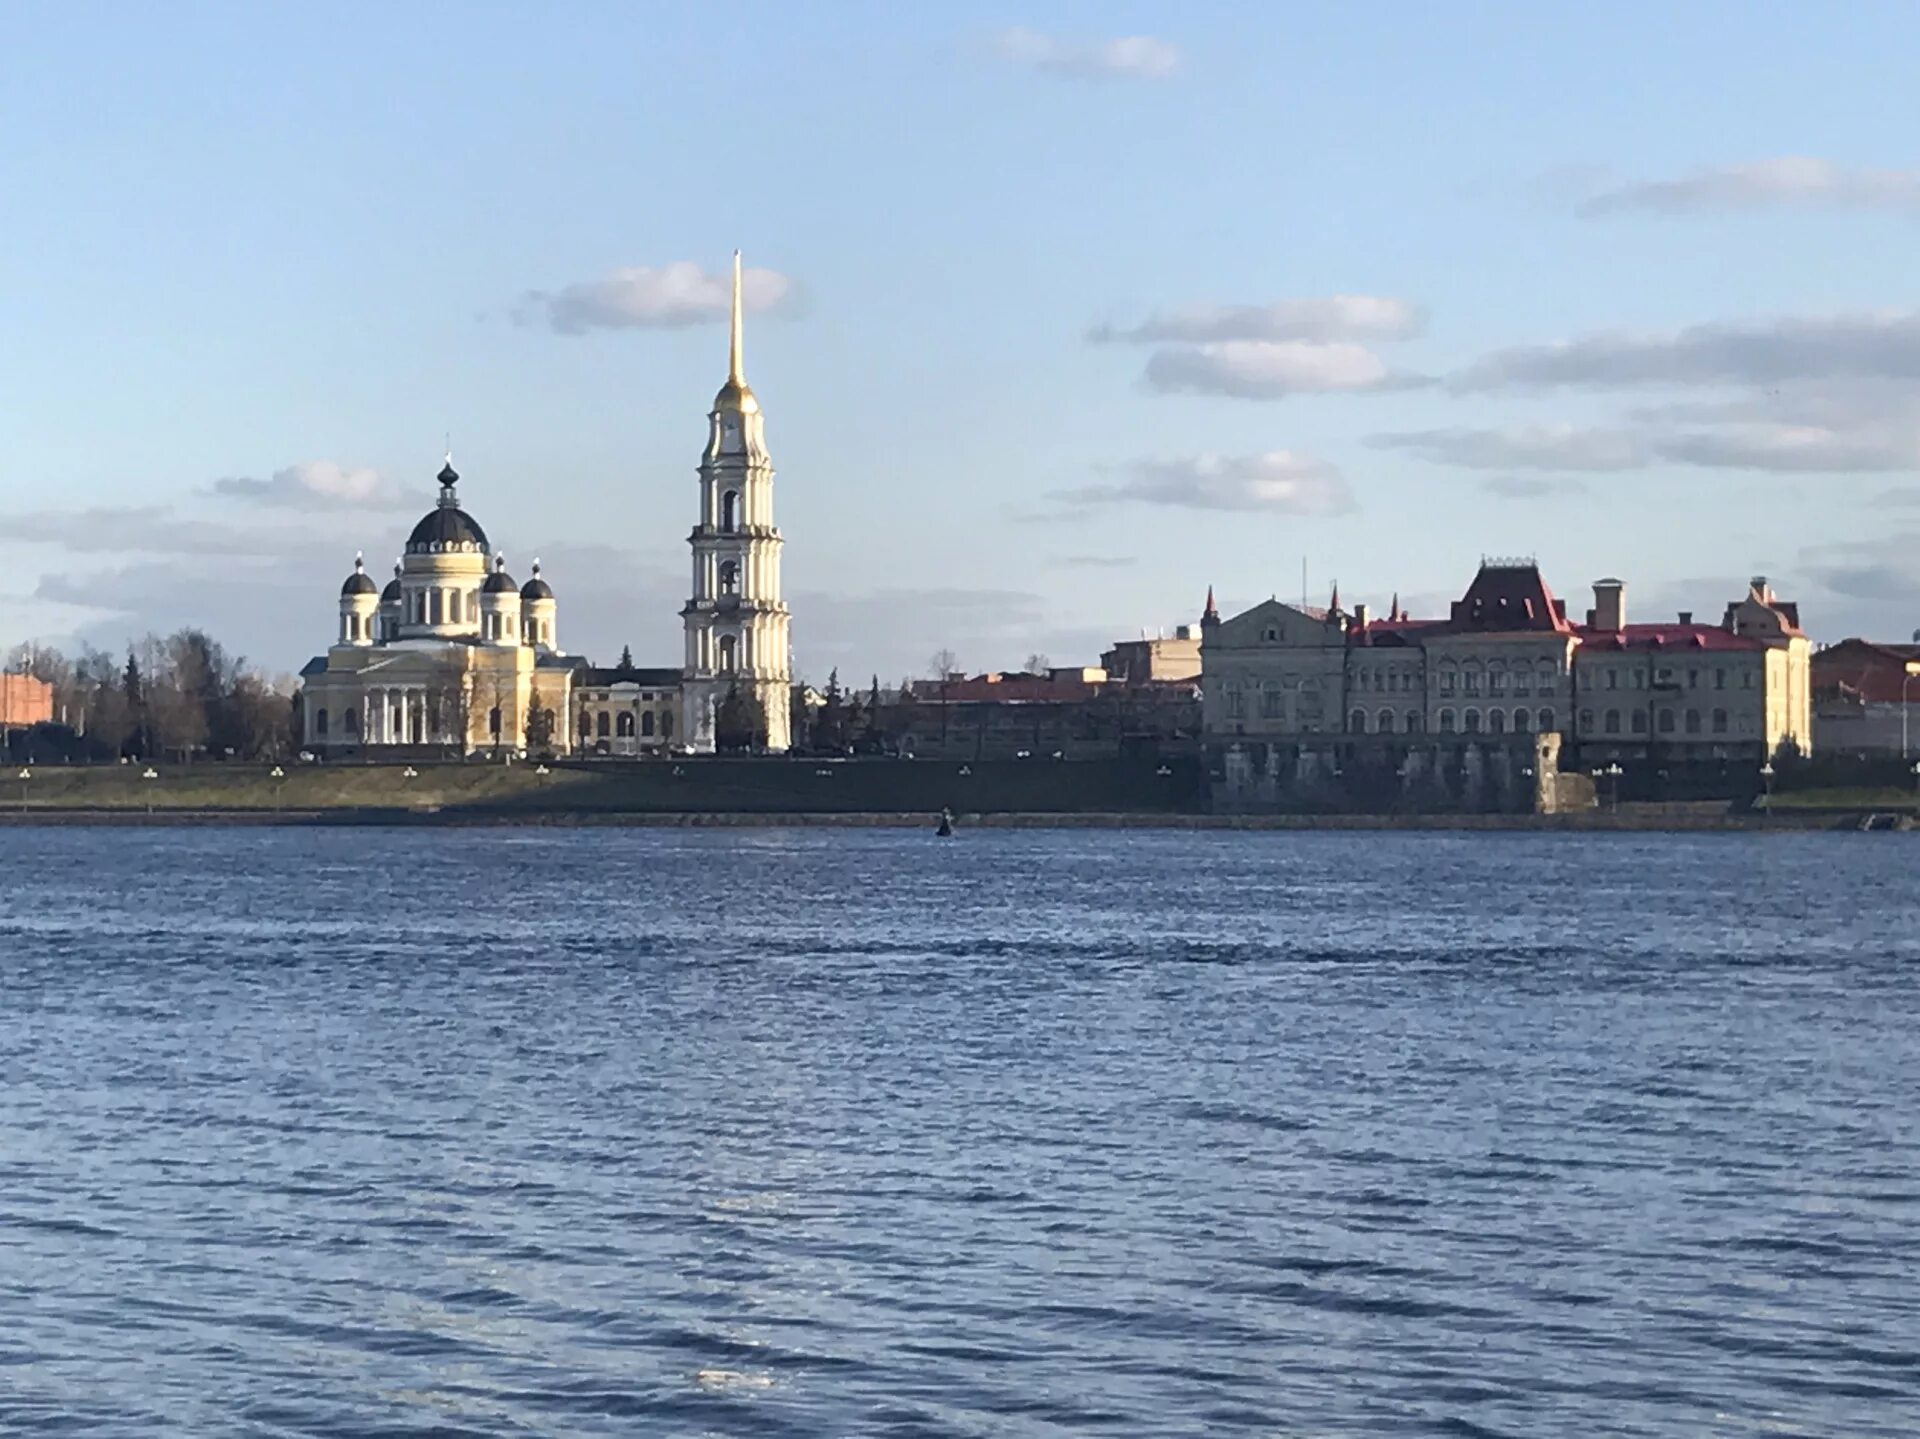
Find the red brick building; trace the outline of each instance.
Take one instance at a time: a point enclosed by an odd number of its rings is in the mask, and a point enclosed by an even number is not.
[[[1909,666],[1920,667],[1920,643],[1881,643],[1854,637],[1821,649],[1812,656],[1811,665],[1815,702],[1814,715],[1816,753],[1872,755],[1920,755],[1920,673],[1909,673]]]

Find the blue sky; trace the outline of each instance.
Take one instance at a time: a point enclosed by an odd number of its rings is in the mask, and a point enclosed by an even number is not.
[[[356,548],[383,572],[425,500],[450,431],[467,503],[517,569],[542,556],[569,649],[673,663],[705,408],[724,373],[725,328],[712,283],[739,245],[770,304],[748,320],[748,372],[767,409],[801,671],[900,676],[948,647],[971,669],[1094,660],[1103,641],[1191,619],[1209,582],[1229,607],[1340,578],[1343,598],[1439,607],[1486,553],[1534,553],[1575,609],[1595,576],[1621,574],[1636,615],[1718,610],[1750,573],[1770,574],[1822,639],[1920,628],[1920,585],[1906,559],[1920,528],[1920,303],[1911,274],[1920,188],[1911,69],[1920,12],[1909,5],[660,5],[8,6],[0,28],[0,641],[93,639],[199,622],[266,667],[291,670],[325,644]]]

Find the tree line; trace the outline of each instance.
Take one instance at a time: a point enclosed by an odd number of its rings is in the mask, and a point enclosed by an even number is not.
[[[130,644],[123,655],[87,645],[71,655],[57,648],[18,645],[8,657],[7,670],[45,680],[53,690],[53,721],[24,739],[39,755],[74,760],[237,758],[253,760],[282,759],[293,753],[296,739],[294,681],[289,677],[270,677],[198,629],[186,628],[164,637],[152,634]]]

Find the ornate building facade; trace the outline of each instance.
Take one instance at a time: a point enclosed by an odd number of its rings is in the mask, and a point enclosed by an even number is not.
[[[358,558],[340,592],[337,640],[301,671],[305,746],[324,756],[537,751],[588,756],[636,756],[667,750],[707,752],[728,741],[727,723],[746,724],[732,742],[776,753],[790,748],[789,612],[781,597],[781,536],[773,521],[771,468],[760,404],[744,378],[740,258],[734,256],[729,373],[709,412],[709,438],[699,469],[699,512],[691,537],[692,593],[683,609],[684,655],[679,667],[641,669],[626,655],[614,669],[598,669],[560,650],[556,595],[535,562],[527,584],[517,585],[479,523],[461,505],[450,455],[439,475],[439,503],[413,528],[391,581],[382,590]]]
[[[681,692],[681,731],[696,752],[715,749],[727,709],[741,706],[772,753],[789,750],[791,670],[788,609],[782,599],[781,566],[782,537],[773,518],[773,467],[766,447],[763,412],[744,375],[740,255],[734,255],[729,372],[709,414],[709,440],[699,471],[700,516],[688,539],[692,554],[692,594],[682,611],[685,647]]]
[[[1792,603],[1780,600],[1762,577],[1713,624],[1681,612],[1673,622],[1628,623],[1623,582],[1601,579],[1584,623],[1573,623],[1532,560],[1484,561],[1472,584],[1443,618],[1413,619],[1394,599],[1385,618],[1375,618],[1364,604],[1343,610],[1336,594],[1326,608],[1288,605],[1273,598],[1223,621],[1210,599],[1201,623],[1205,732],[1214,746],[1285,741],[1298,736],[1408,734],[1439,736],[1554,734],[1575,748],[1581,764],[1645,759],[1656,750],[1663,761],[1753,761],[1812,749],[1810,647]]]
[[[537,562],[525,586],[516,584],[481,526],[461,506],[450,456],[437,477],[442,491],[435,507],[414,526],[388,585],[379,588],[359,558],[341,589],[337,638],[326,654],[304,667],[302,701],[306,748],[325,755],[379,751],[518,751],[533,746],[563,752],[575,747],[570,704],[573,673],[578,664],[558,651],[557,601]]]

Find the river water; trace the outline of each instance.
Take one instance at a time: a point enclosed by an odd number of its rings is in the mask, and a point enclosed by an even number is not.
[[[0,828],[0,1432],[83,1434],[436,1435],[1912,1435],[1920,1416],[1920,851],[1906,836],[1322,835],[1035,831],[602,831]]]

